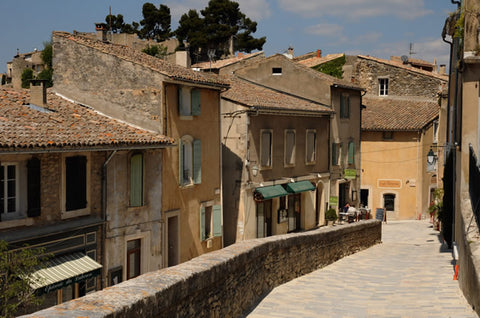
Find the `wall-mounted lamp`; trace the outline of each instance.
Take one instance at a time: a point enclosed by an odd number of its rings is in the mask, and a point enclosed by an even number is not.
[[[427,154],[427,164],[430,164],[431,165],[435,163],[436,157],[436,156],[432,150],[431,148]]]
[[[257,165],[255,163],[251,168],[252,175],[255,177],[257,176],[259,169]]]

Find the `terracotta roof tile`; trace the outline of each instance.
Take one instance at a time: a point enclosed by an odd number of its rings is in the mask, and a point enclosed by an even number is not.
[[[362,112],[362,129],[369,131],[380,131],[384,130],[391,131],[413,131],[420,130],[433,120],[439,115],[439,107],[437,102],[429,100],[412,98],[408,99],[373,97],[363,97],[363,103],[366,107]]]
[[[163,60],[149,55],[129,47],[122,45],[106,43],[100,41],[94,40],[78,35],[73,35],[69,33],[55,31],[53,35],[65,38],[76,43],[87,46],[107,54],[113,55],[128,61],[148,67],[174,80],[179,80],[214,86],[226,87],[227,85],[224,79],[217,75],[208,73],[198,72],[192,70]]]
[[[248,107],[255,107],[260,109],[302,111],[320,113],[334,113],[331,108],[316,102],[310,101],[281,92],[259,85],[251,83],[233,76],[230,79],[231,88],[221,94],[223,99],[234,101]]]
[[[262,55],[265,53],[262,51],[258,52],[257,52],[234,57],[220,60],[211,63],[209,62],[205,62],[197,63],[191,66],[192,68],[205,69],[218,69],[238,62],[243,60],[247,60],[256,56]]]
[[[30,105],[29,90],[16,90],[0,88],[0,145],[0,149],[4,151],[22,151],[30,149],[62,149],[98,147],[145,146],[162,146],[174,144],[174,140],[154,132],[140,129],[103,115],[86,107],[70,102],[51,92],[48,93],[46,109]]]

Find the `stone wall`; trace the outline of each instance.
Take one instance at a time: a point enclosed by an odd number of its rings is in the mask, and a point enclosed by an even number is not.
[[[369,247],[381,241],[381,221],[369,220],[346,225],[321,228],[311,231],[244,241],[220,250],[205,254],[182,264],[146,274],[81,298],[26,316],[27,317],[202,317],[241,317],[250,311],[260,299],[275,287],[297,277],[304,275],[334,262],[343,257]]]

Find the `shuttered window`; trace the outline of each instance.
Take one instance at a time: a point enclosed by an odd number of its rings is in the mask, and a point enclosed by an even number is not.
[[[193,116],[199,116],[200,114],[201,103],[200,94],[200,90],[198,89],[192,89],[191,93],[192,113]]]
[[[348,145],[348,164],[351,165],[355,164],[355,143],[352,141],[350,141]]]
[[[350,96],[341,94],[343,95],[340,96],[340,118],[349,118],[350,116]]]
[[[36,217],[40,215],[41,211],[41,177],[40,160],[37,158],[33,158],[28,161],[27,166],[27,217]]]
[[[222,210],[220,205],[216,205],[212,206],[202,206],[200,210],[200,239],[203,241],[211,237],[215,237],[222,236]]]
[[[295,131],[293,130],[286,130],[285,133],[285,160],[284,164],[287,166],[291,166],[295,164],[295,152],[296,144]]]
[[[87,160],[85,156],[74,156],[72,157],[68,157],[65,159],[66,175],[65,192],[66,196],[65,207],[66,211],[70,211],[75,210],[86,208],[87,204]]]
[[[201,107],[201,98],[200,89],[198,89],[187,87],[178,87],[178,100],[179,116],[199,116]]]
[[[332,165],[339,165],[340,152],[341,144],[339,143],[333,143],[332,146]]]
[[[316,131],[314,130],[307,130],[306,133],[306,163],[314,163],[316,160]]]
[[[144,161],[143,154],[138,153],[131,156],[130,161],[130,206],[134,207],[143,205],[144,189]]]
[[[261,166],[264,167],[272,167],[272,131],[270,130],[262,130],[261,133]]]
[[[201,183],[201,140],[193,140],[193,138],[189,136],[185,136],[180,140],[179,147],[179,181],[180,185],[199,184]]]

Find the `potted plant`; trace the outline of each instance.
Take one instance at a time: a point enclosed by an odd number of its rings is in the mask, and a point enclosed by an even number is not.
[[[325,219],[326,219],[328,223],[326,224],[330,225],[334,225],[333,224],[338,218],[337,214],[335,210],[336,209],[331,208],[329,209],[328,209],[325,215]]]

